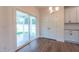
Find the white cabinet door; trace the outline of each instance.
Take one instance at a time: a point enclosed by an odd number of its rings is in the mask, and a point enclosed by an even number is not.
[[[78,43],[79,41],[79,31],[74,31],[72,32],[73,36],[73,41]]]
[[[67,41],[71,42],[73,39],[72,35],[72,31],[68,30],[65,30],[65,36],[64,34],[65,41]]]
[[[65,41],[68,40],[69,34],[68,36],[68,31],[66,29],[64,32],[64,39]]]
[[[79,31],[77,31],[65,30],[65,36],[64,34],[65,40],[66,41],[74,43],[79,43]]]
[[[69,11],[70,13],[70,8],[66,7],[65,6],[65,10],[64,13],[65,11],[64,17],[65,15],[65,21],[64,19],[65,23],[68,23],[70,21],[69,17],[70,19],[70,15]]]
[[[77,22],[76,17],[76,7],[65,7],[65,23],[76,23]]]
[[[79,7],[75,7],[77,8],[77,23],[79,23]]]

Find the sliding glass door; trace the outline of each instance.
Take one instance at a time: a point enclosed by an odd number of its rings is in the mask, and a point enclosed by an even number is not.
[[[16,29],[17,42],[17,47],[19,47],[23,45],[28,43],[36,38],[36,17],[30,15],[22,12],[20,11],[16,11],[16,25],[17,31]]]
[[[16,12],[16,24],[17,28],[16,32],[17,40],[17,47],[21,46],[29,42],[29,18],[27,14],[17,11]]]

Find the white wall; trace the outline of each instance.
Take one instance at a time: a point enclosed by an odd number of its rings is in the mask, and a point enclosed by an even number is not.
[[[33,15],[37,17],[37,38],[39,35],[39,11],[34,7],[0,7],[0,51],[15,51],[17,49],[16,40],[16,10],[20,10]]]
[[[12,25],[16,24],[14,22],[14,16],[12,16],[13,12],[12,14],[12,9],[10,7],[10,9],[7,7],[0,7],[0,51],[11,51],[15,50],[16,46],[16,39],[14,33],[15,35],[14,26]],[[12,31],[12,32],[11,33],[11,31]]]
[[[44,8],[40,9],[40,19],[41,31],[40,30],[41,34],[41,37],[43,37],[55,39],[59,41],[64,41],[64,7],[60,7],[60,10],[56,12],[52,15],[49,14],[49,11],[47,6],[46,8]]]
[[[9,12],[8,14],[8,8],[6,7],[0,7],[0,51],[8,51],[10,49],[8,48],[9,46],[8,42],[10,42],[9,35],[10,35],[9,30],[9,23],[8,19],[9,21],[8,16]]]

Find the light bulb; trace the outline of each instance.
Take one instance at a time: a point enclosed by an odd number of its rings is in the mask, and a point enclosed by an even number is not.
[[[49,11],[53,10],[52,9],[52,7],[49,7]]]
[[[55,10],[58,11],[59,11],[59,7],[55,7]]]
[[[55,10],[50,10],[50,14],[52,14],[54,11]]]
[[[49,7],[49,11],[51,15],[54,11],[53,8],[54,7]]]

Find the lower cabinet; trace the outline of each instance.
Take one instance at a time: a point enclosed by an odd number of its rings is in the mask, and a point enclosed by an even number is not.
[[[65,40],[66,41],[74,43],[79,43],[79,31],[66,30],[65,31],[64,35],[65,34],[64,36]]]

